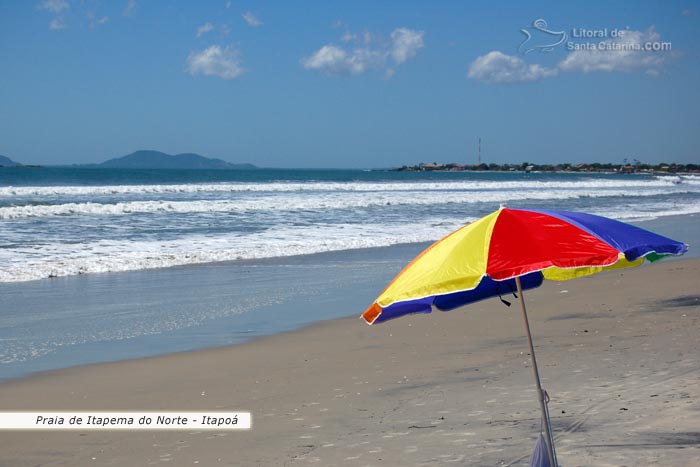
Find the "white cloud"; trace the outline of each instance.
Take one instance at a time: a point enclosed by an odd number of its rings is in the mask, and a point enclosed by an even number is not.
[[[47,11],[55,15],[49,24],[49,29],[54,30],[66,29],[63,13],[70,8],[69,2],[65,0],[45,0],[36,6],[37,9]]]
[[[470,64],[467,77],[489,83],[512,83],[532,81],[548,77],[556,76],[559,73],[557,69],[548,68],[535,64],[528,64],[518,57],[506,55],[499,51],[493,51],[477,58]]]
[[[389,65],[392,63],[397,66],[416,56],[417,50],[424,46],[423,36],[425,32],[402,28],[398,28],[393,31],[388,41],[378,41],[372,34],[365,30],[361,35],[354,34],[347,30],[341,37],[341,41],[346,43],[353,42],[359,45],[351,49],[343,48],[333,44],[324,45],[310,56],[302,59],[301,62],[304,68],[332,75],[358,75],[373,70],[384,70],[385,77],[389,78],[395,74],[395,67]]]
[[[127,0],[127,3],[125,7],[122,12],[123,17],[124,16],[129,16],[133,13],[136,8],[137,4],[136,0]]]
[[[622,36],[599,41],[583,42],[571,42],[576,48],[572,50],[552,69],[536,64],[528,64],[519,57],[506,55],[499,51],[493,51],[476,59],[469,65],[468,77],[489,83],[511,83],[533,81],[558,75],[561,72],[577,72],[581,73],[604,72],[643,72],[651,76],[658,76],[672,57],[677,56],[678,52],[671,51],[671,42],[663,42],[659,33],[655,31],[653,26],[644,31],[626,30]]]
[[[38,9],[46,10],[57,15],[65,10],[70,8],[70,4],[65,0],[45,0],[37,5]]]
[[[264,23],[251,12],[249,11],[242,14],[243,19],[244,19],[249,26],[254,27],[260,26]]]
[[[400,28],[393,31],[391,35],[392,43],[391,56],[397,64],[401,64],[409,59],[414,57],[419,49],[424,47],[424,39],[423,41],[424,32],[412,30],[405,28]]]
[[[354,42],[360,44],[369,45],[374,40],[374,36],[366,29],[360,34],[353,33],[346,27],[344,34],[341,36],[340,40],[345,43]]]
[[[342,35],[340,40],[345,43],[357,41],[358,40],[358,36],[356,34],[352,33],[348,30],[347,29],[343,35]]]
[[[234,79],[241,75],[245,70],[242,68],[238,50],[232,47],[227,47],[223,48],[217,45],[213,45],[204,50],[191,53],[188,57],[186,61],[189,73],[193,75],[201,74],[207,76],[214,76],[229,80]]]
[[[302,60],[304,67],[308,69],[319,70],[326,70],[330,73],[352,72],[352,67],[349,67],[349,63],[347,53],[342,49],[333,45],[326,45],[313,54],[313,55]]]
[[[661,43],[661,35],[651,27],[645,31],[637,31],[627,30],[622,37],[612,38],[596,44],[595,48],[571,51],[559,64],[558,68],[563,71],[588,73],[593,72],[618,72],[643,71],[651,75],[658,75],[670,56],[670,51],[644,50],[647,44]]]
[[[345,74],[357,75],[381,66],[383,58],[376,52],[366,48],[358,48],[349,53],[338,47],[330,44],[324,46],[311,56],[302,60],[303,66],[307,69],[321,71],[325,73],[334,75]]]
[[[59,30],[64,29],[67,27],[66,26],[62,19],[58,18],[56,18],[51,21],[49,25],[49,29],[54,30]]]
[[[199,37],[209,32],[214,29],[214,25],[212,23],[208,22],[198,28],[196,36]]]

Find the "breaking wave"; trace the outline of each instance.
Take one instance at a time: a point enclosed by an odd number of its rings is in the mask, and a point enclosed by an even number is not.
[[[434,191],[384,192],[333,192],[318,196],[291,193],[281,196],[249,197],[231,200],[203,200],[181,201],[172,200],[132,201],[109,203],[97,203],[93,202],[79,203],[74,202],[59,204],[31,204],[0,207],[0,219],[15,219],[35,217],[82,215],[95,216],[107,216],[150,213],[238,213],[261,211],[299,211],[366,208],[386,206],[422,206],[452,204],[491,203],[496,206],[500,203],[529,200],[562,200],[582,198],[624,197],[630,194],[629,190],[624,189],[604,190],[595,190],[538,190],[524,191],[508,190],[479,193],[477,197],[472,193],[459,191],[439,192]],[[634,197],[650,197],[671,194],[692,193],[675,190],[663,190],[655,189],[635,193]]]

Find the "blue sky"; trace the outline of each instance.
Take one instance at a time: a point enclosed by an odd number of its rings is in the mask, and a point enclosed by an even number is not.
[[[170,153],[189,152],[267,167],[384,167],[433,161],[475,163],[477,138],[483,139],[482,159],[486,162],[620,162],[625,158],[651,162],[700,162],[700,1],[597,2],[335,1],[266,1],[67,0],[3,1],[0,9],[0,153],[24,163],[53,164],[98,162],[142,149],[155,149]],[[604,37],[573,37],[582,32]]]

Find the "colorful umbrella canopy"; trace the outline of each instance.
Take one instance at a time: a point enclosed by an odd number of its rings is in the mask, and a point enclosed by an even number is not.
[[[680,255],[687,251],[687,245],[625,223],[602,217],[579,212],[501,208],[497,211],[469,224],[439,240],[414,259],[388,286],[362,316],[370,325],[411,313],[429,313],[433,307],[445,311],[493,296],[507,294],[516,291],[515,278],[519,276],[523,290],[538,287],[544,279],[565,280],[592,274],[605,270],[626,268],[641,265],[645,260],[654,261],[666,255]]]
[[[540,465],[558,466],[547,405],[548,395],[542,388],[522,290],[540,286],[544,279],[566,280],[612,269],[621,269],[640,265],[646,260],[655,261],[666,255],[680,255],[687,251],[687,245],[625,223],[598,216],[577,212],[541,210],[511,209],[503,208],[461,228],[433,244],[411,262],[387,287],[362,316],[368,324],[373,324],[411,313],[429,313],[433,307],[443,310],[450,310],[475,301],[517,291],[521,304],[545,433],[544,439],[546,458]]]

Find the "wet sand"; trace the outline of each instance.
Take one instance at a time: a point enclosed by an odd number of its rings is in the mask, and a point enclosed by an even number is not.
[[[0,410],[252,411],[253,429],[246,432],[90,432],[2,432],[0,462],[2,466],[206,465],[267,466],[289,465],[350,466],[526,465],[541,426],[521,314],[516,301],[509,309],[496,298],[450,312],[407,317],[371,327],[356,319],[341,319],[231,347],[66,369],[0,384]],[[700,259],[667,262],[560,283],[551,282],[525,293],[544,387],[549,393],[559,461],[563,466],[700,466],[700,338]]]

